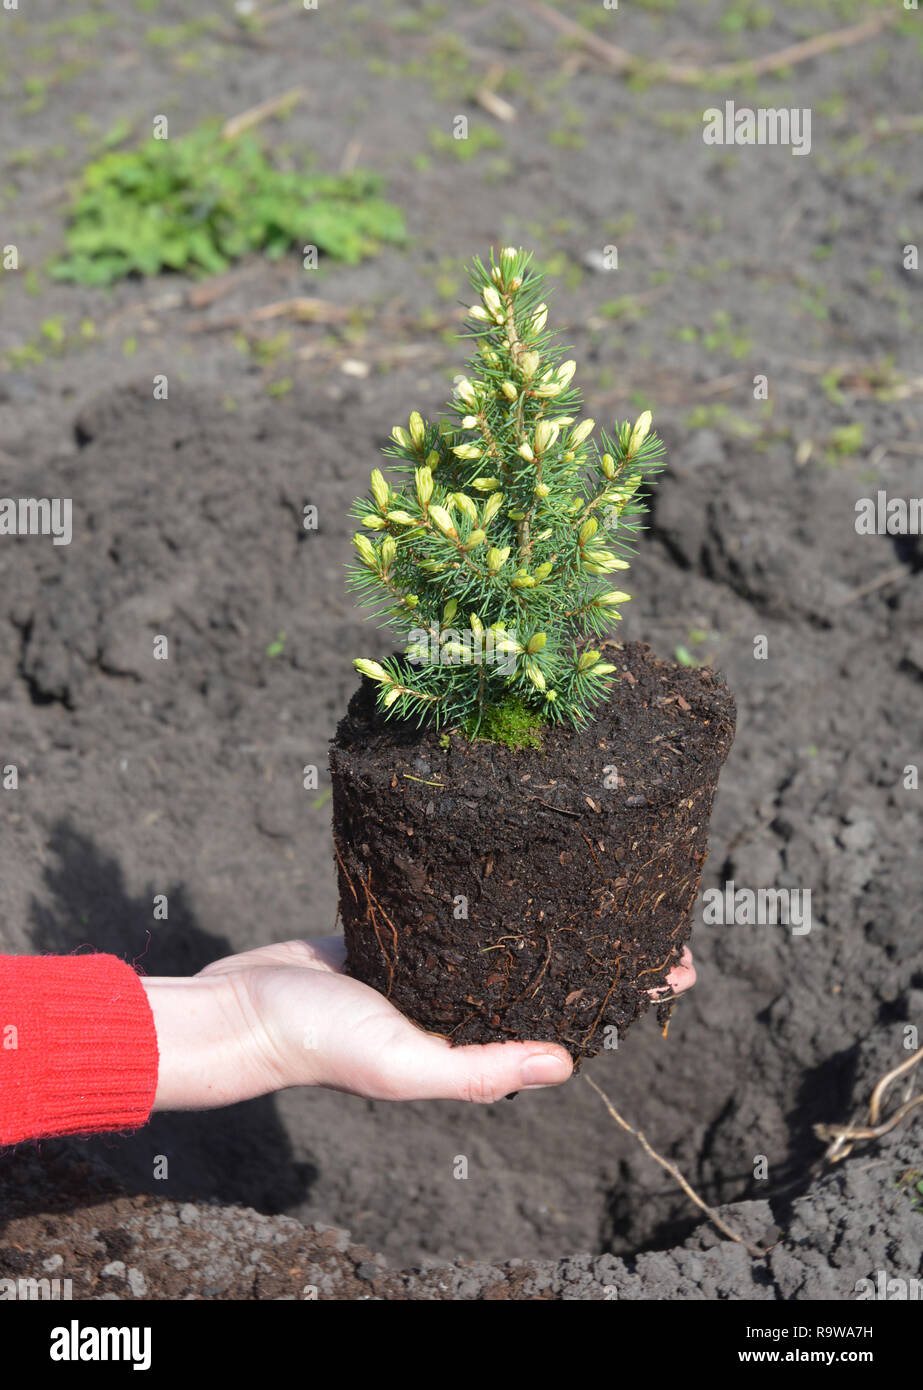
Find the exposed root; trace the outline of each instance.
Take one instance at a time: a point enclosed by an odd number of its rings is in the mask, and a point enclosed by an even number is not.
[[[592,843],[589,837],[581,831],[581,835],[588,847],[591,855],[598,869],[603,872],[602,867],[599,862],[594,851]]]
[[[814,1126],[814,1133],[819,1139],[831,1141],[824,1157],[830,1162],[837,1162],[849,1155],[856,1141],[879,1139],[897,1127],[906,1117],[923,1104],[923,1093],[905,1101],[887,1121],[880,1121],[881,1107],[886,1093],[890,1087],[900,1076],[912,1072],[923,1059],[923,1048],[920,1048],[902,1063],[881,1077],[870,1096],[867,1125],[832,1125],[818,1124]]]
[[[869,1124],[877,1127],[880,1117],[880,1106],[886,1092],[890,1086],[898,1077],[913,1070],[918,1063],[923,1059],[923,1047],[897,1067],[880,1079],[873,1092],[869,1104]]]
[[[359,875],[366,896],[367,906],[366,920],[371,920],[376,939],[389,972],[387,998],[391,996],[394,976],[394,965],[385,948],[381,936],[375,914],[376,906],[391,928],[393,934],[396,960],[398,945],[398,936],[393,924],[371,893],[371,868],[369,868],[368,880],[367,884]],[[357,905],[359,900],[351,878],[340,855],[338,848],[334,842],[335,857]]]
[[[581,1052],[579,1060],[584,1054],[587,1046],[597,1028],[602,1017],[609,999],[620,979],[623,956],[617,958],[617,969],[616,974],[609,988],[592,1025],[581,1045]]]
[[[550,937],[546,937],[546,944],[547,948],[545,960],[529,996],[530,998],[534,998],[536,994],[550,962],[552,949]]]
[[[334,841],[334,849],[336,858],[352,894],[355,901],[358,902],[358,898],[354,886],[347,870],[340,855],[338,848]]]
[[[678,996],[674,996],[672,1000],[662,1002],[658,1007],[657,1014],[659,1023],[661,1020],[661,1010],[666,1010],[665,1016],[662,1021],[662,1040],[667,1041],[671,1021],[676,1005]]]
[[[655,973],[663,968],[669,961],[673,954],[673,950],[672,947],[670,951],[663,961],[657,966],[649,968],[639,972],[636,978],[639,978],[645,974],[650,973]]]
[[[636,1139],[647,1154],[674,1178],[686,1194],[706,1215],[711,1222],[725,1235],[732,1240],[743,1245],[753,1258],[764,1258],[773,1246],[766,1249],[752,1245],[743,1237],[728,1226],[713,1208],[700,1198],[675,1165],[657,1153],[651,1146],[641,1131],[635,1129],[622,1117],[602,1090],[589,1076],[584,1075],[584,1079],[591,1088],[599,1094],[612,1118],[628,1133]]]
[[[367,881],[361,880],[367,899],[368,915],[371,920],[376,937],[389,971],[388,988],[386,992],[386,997],[390,998],[392,992],[394,975],[394,964],[384,947],[379,930],[375,914],[375,908],[379,911],[390,928],[393,936],[394,950],[394,959],[397,959],[399,941],[397,930],[385,911],[371,892],[371,868],[369,868]]]

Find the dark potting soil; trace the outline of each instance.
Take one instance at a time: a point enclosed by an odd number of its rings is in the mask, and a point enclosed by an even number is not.
[[[644,643],[609,644],[619,677],[610,700],[583,730],[558,725],[546,730],[541,748],[519,750],[454,734],[444,749],[437,731],[386,719],[376,709],[373,682],[363,680],[332,745],[334,831],[349,973],[378,989],[414,1021],[458,1044],[532,1038],[560,1042],[578,1062],[618,1043],[681,958],[707,850],[708,821],[719,772],[733,740],[737,708],[724,680],[710,670],[685,668],[658,660]],[[661,1006],[665,1026],[671,1005]]]

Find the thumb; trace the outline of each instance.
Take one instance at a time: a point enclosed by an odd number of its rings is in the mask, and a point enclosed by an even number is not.
[[[406,1100],[455,1099],[484,1104],[493,1103],[515,1091],[559,1084],[570,1078],[574,1064],[564,1047],[548,1042],[499,1043],[452,1047],[443,1039],[417,1033],[410,1047],[395,1049],[387,1055],[387,1070],[380,1079],[383,1084],[383,1098]]]

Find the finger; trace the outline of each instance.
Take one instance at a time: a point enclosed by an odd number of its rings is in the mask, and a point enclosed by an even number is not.
[[[407,1042],[387,1050],[386,1071],[377,1079],[383,1090],[382,1099],[453,1099],[482,1104],[494,1103],[511,1092],[560,1084],[569,1079],[573,1069],[572,1060],[564,1048],[548,1042],[498,1043],[453,1048],[444,1040],[414,1029]]]
[[[675,997],[693,987],[696,982],[697,976],[691,951],[688,947],[684,947],[680,963],[672,968],[666,977],[664,985],[648,991],[652,997],[666,997],[667,991]]]
[[[697,975],[691,951],[688,947],[684,947],[680,964],[672,969],[666,977],[666,983],[672,987],[674,994],[679,994],[693,987],[697,979]]]

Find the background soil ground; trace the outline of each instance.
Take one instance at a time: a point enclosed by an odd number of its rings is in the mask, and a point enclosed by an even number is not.
[[[626,79],[516,3],[336,5],[282,14],[254,38],[226,8],[194,17],[171,0],[67,8],[37,1],[3,18],[4,148],[2,240],[24,248],[24,272],[0,282],[0,493],[74,497],[74,544],[9,539],[0,551],[0,761],[19,765],[21,790],[0,797],[0,943],[5,951],[110,949],[156,973],[187,973],[234,949],[334,930],[336,899],[324,774],[328,742],[355,686],[351,655],[384,655],[388,636],[357,619],[341,580],[352,528],[346,516],[394,422],[441,409],[465,352],[452,338],[467,259],[495,244],[531,244],[558,280],[552,310],[574,347],[588,412],[603,423],[651,405],[671,458],[632,580],[623,635],[720,667],[739,703],[738,736],[721,780],[703,884],[811,889],[814,928],[799,938],[782,927],[696,927],[697,988],[677,1006],[667,1043],[651,1019],[586,1070],[713,1203],[768,1202],[747,1217],[818,1253],[828,1297],[844,1298],[885,1259],[905,1278],[919,1274],[920,1214],[896,1182],[915,1162],[900,1135],[865,1154],[861,1177],[818,1180],[822,1149],[811,1126],[858,1114],[877,1075],[904,1059],[904,1028],[922,1013],[920,791],[904,787],[904,768],[923,760],[923,555],[919,540],[855,534],[856,498],[921,494],[921,274],[903,269],[903,246],[919,239],[922,192],[917,129],[923,32],[903,19],[867,42],[720,92]],[[39,1146],[48,1162],[98,1164],[127,1191],[180,1203],[232,1203],[342,1228],[396,1265],[657,1252],[688,1238],[696,1221],[689,1205],[580,1082],[485,1109],[432,1103],[393,1107],[324,1092],[292,1093],[207,1115],[159,1116],[138,1136]],[[212,307],[191,308],[181,276],[90,291],[51,282],[42,267],[61,243],[64,184],[119,121],[139,137],[161,111],[178,133],[210,114],[232,115],[299,82],[309,98],[263,136],[332,170],[355,161],[380,170],[406,214],[412,243],[354,268],[254,261]],[[766,52],[880,10],[875,4],[662,5],[560,8],[631,51],[701,64]],[[813,149],[705,147],[701,109],[726,97],[755,106],[812,107]],[[352,311],[345,326],[258,324],[249,310],[306,292]],[[28,1207],[35,1171],[22,1155],[4,1158],[8,1216]],[[488,80],[518,113],[501,123],[476,102]],[[759,1297],[745,1261],[714,1296]],[[769,1279],[770,1297],[812,1296],[803,1280]],[[150,635],[169,631],[172,660],[150,663]],[[322,769],[321,795],[301,790],[307,763]],[[455,114],[470,116],[472,139],[450,142]],[[152,922],[154,894],[169,894],[169,921]],[[169,373],[169,401],[152,400],[151,378]],[[299,527],[305,502],[320,509],[316,534]],[[755,374],[768,376],[770,402],[753,400]],[[169,1155],[169,1180],[151,1178],[156,1154]],[[619,269],[599,269],[609,244],[618,245]],[[469,1181],[452,1178],[458,1153],[469,1157]],[[753,659],[756,636],[768,638],[768,660]]]

